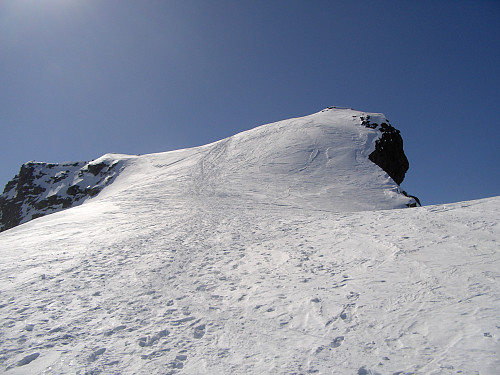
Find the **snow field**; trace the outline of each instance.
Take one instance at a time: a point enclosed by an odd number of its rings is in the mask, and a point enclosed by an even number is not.
[[[500,200],[496,199],[408,210],[349,213],[306,212],[292,209],[260,210],[206,210],[198,205],[177,211],[154,210],[155,221],[151,222],[151,205],[132,213],[115,210],[104,212],[107,230],[100,229],[100,221],[90,219],[85,225],[78,221],[86,205],[51,216],[64,215],[66,223],[76,222],[80,231],[59,242],[43,233],[56,233],[60,223],[48,216],[25,232],[40,238],[36,253],[22,245],[23,226],[2,234],[1,315],[2,364],[7,373],[99,373],[211,373],[232,374],[255,373],[365,373],[494,374],[498,368],[499,333],[498,242],[497,214]],[[28,364],[20,365],[34,352],[40,355]]]
[[[500,367],[499,211],[500,198],[402,210],[408,200],[386,174],[367,159],[378,133],[359,124],[359,111],[334,110],[268,125],[202,147],[120,159],[124,170],[97,196],[76,207],[52,214],[0,233],[0,372],[11,374],[381,374],[498,374]]]

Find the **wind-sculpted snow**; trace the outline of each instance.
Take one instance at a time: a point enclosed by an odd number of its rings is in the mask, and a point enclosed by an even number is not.
[[[83,205],[32,221],[0,234],[0,286],[1,290],[0,367],[8,374],[302,374],[498,374],[500,335],[498,320],[500,311],[499,198],[422,208],[351,213],[336,213],[279,206],[220,206],[216,200],[179,200],[155,189],[135,202],[133,185],[121,193],[91,200]]]
[[[275,205],[306,208],[340,212],[400,208],[410,204],[414,201],[400,193],[399,186],[381,169],[369,160],[369,156],[375,149],[375,144],[382,134],[380,130],[362,125],[364,113],[347,109],[330,108],[316,114],[266,125],[241,133],[206,147],[193,161],[194,168],[191,173],[195,195],[201,195],[231,204],[236,196],[243,204]],[[371,122],[377,124],[387,121],[383,115],[371,113]]]
[[[179,196],[218,200],[222,204],[232,205],[237,198],[240,205],[275,205],[345,212],[406,207],[416,204],[413,198],[403,195],[393,178],[401,182],[408,167],[399,132],[388,125],[384,115],[331,107],[316,114],[265,125],[202,147],[137,157],[124,155],[106,155],[90,163],[82,162],[55,164],[32,162],[23,165],[18,176],[8,183],[0,199],[0,232],[38,217],[77,205],[107,189],[123,168],[135,171],[135,175],[157,184],[157,188]],[[387,137],[389,127],[396,138]],[[375,163],[386,169],[387,173],[379,167]]]

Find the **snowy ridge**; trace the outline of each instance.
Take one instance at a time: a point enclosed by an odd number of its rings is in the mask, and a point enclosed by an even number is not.
[[[141,181],[157,184],[157,188],[183,199],[216,199],[219,204],[233,205],[236,197],[241,205],[275,205],[316,209],[340,212],[400,208],[414,204],[414,200],[403,195],[394,180],[370,160],[388,122],[384,115],[331,107],[315,114],[264,125],[208,145],[184,150],[139,156],[109,154],[89,163],[82,162],[57,164],[31,162],[22,166],[20,174],[8,183],[0,200],[0,232],[35,218],[80,204],[99,193],[115,179],[122,170],[131,168],[125,175],[140,176]],[[407,167],[397,175],[402,180]],[[407,162],[401,147],[400,151]]]
[[[205,146],[170,152],[146,155],[128,160],[126,169],[120,179],[127,188],[130,184],[147,185],[148,189],[154,185],[170,197],[174,196],[178,199],[201,200],[215,203],[220,206],[237,204],[243,207],[270,206],[298,207],[339,212],[402,208],[414,203],[413,199],[402,195],[398,185],[367,157],[375,150],[375,144],[382,134],[377,124],[388,122],[382,114],[369,113],[373,127],[361,125],[367,113],[346,109],[327,109],[315,114],[264,125]]]

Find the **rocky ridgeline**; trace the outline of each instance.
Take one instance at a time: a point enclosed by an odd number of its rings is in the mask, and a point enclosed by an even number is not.
[[[120,169],[117,161],[101,159],[90,162],[79,162],[58,164],[38,162],[29,162],[22,165],[19,174],[6,184],[3,194],[0,197],[0,232],[39,217],[65,209],[83,203],[86,199],[96,195],[115,178]]]

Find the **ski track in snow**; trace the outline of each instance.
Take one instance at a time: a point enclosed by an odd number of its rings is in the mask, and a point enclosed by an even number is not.
[[[291,126],[285,121],[199,148],[127,159],[124,171],[96,197],[82,205],[32,221],[0,234],[0,371],[9,374],[314,374],[500,374],[500,285],[499,226],[500,198],[399,210],[358,211],[370,193],[391,203],[393,184],[385,182],[357,193],[348,181],[322,180],[320,166],[334,164],[339,168],[361,168],[361,175],[370,172],[377,182],[383,174],[358,160],[374,141],[369,130],[356,152],[343,152],[314,140],[315,127],[289,138],[291,154],[273,153],[272,141],[260,135]],[[335,211],[343,194],[353,194],[354,204]],[[304,137],[312,137],[314,147],[296,148]],[[253,153],[241,151],[244,143],[254,138]],[[302,193],[313,190],[318,194],[308,197]],[[310,181],[322,182],[312,188]]]

